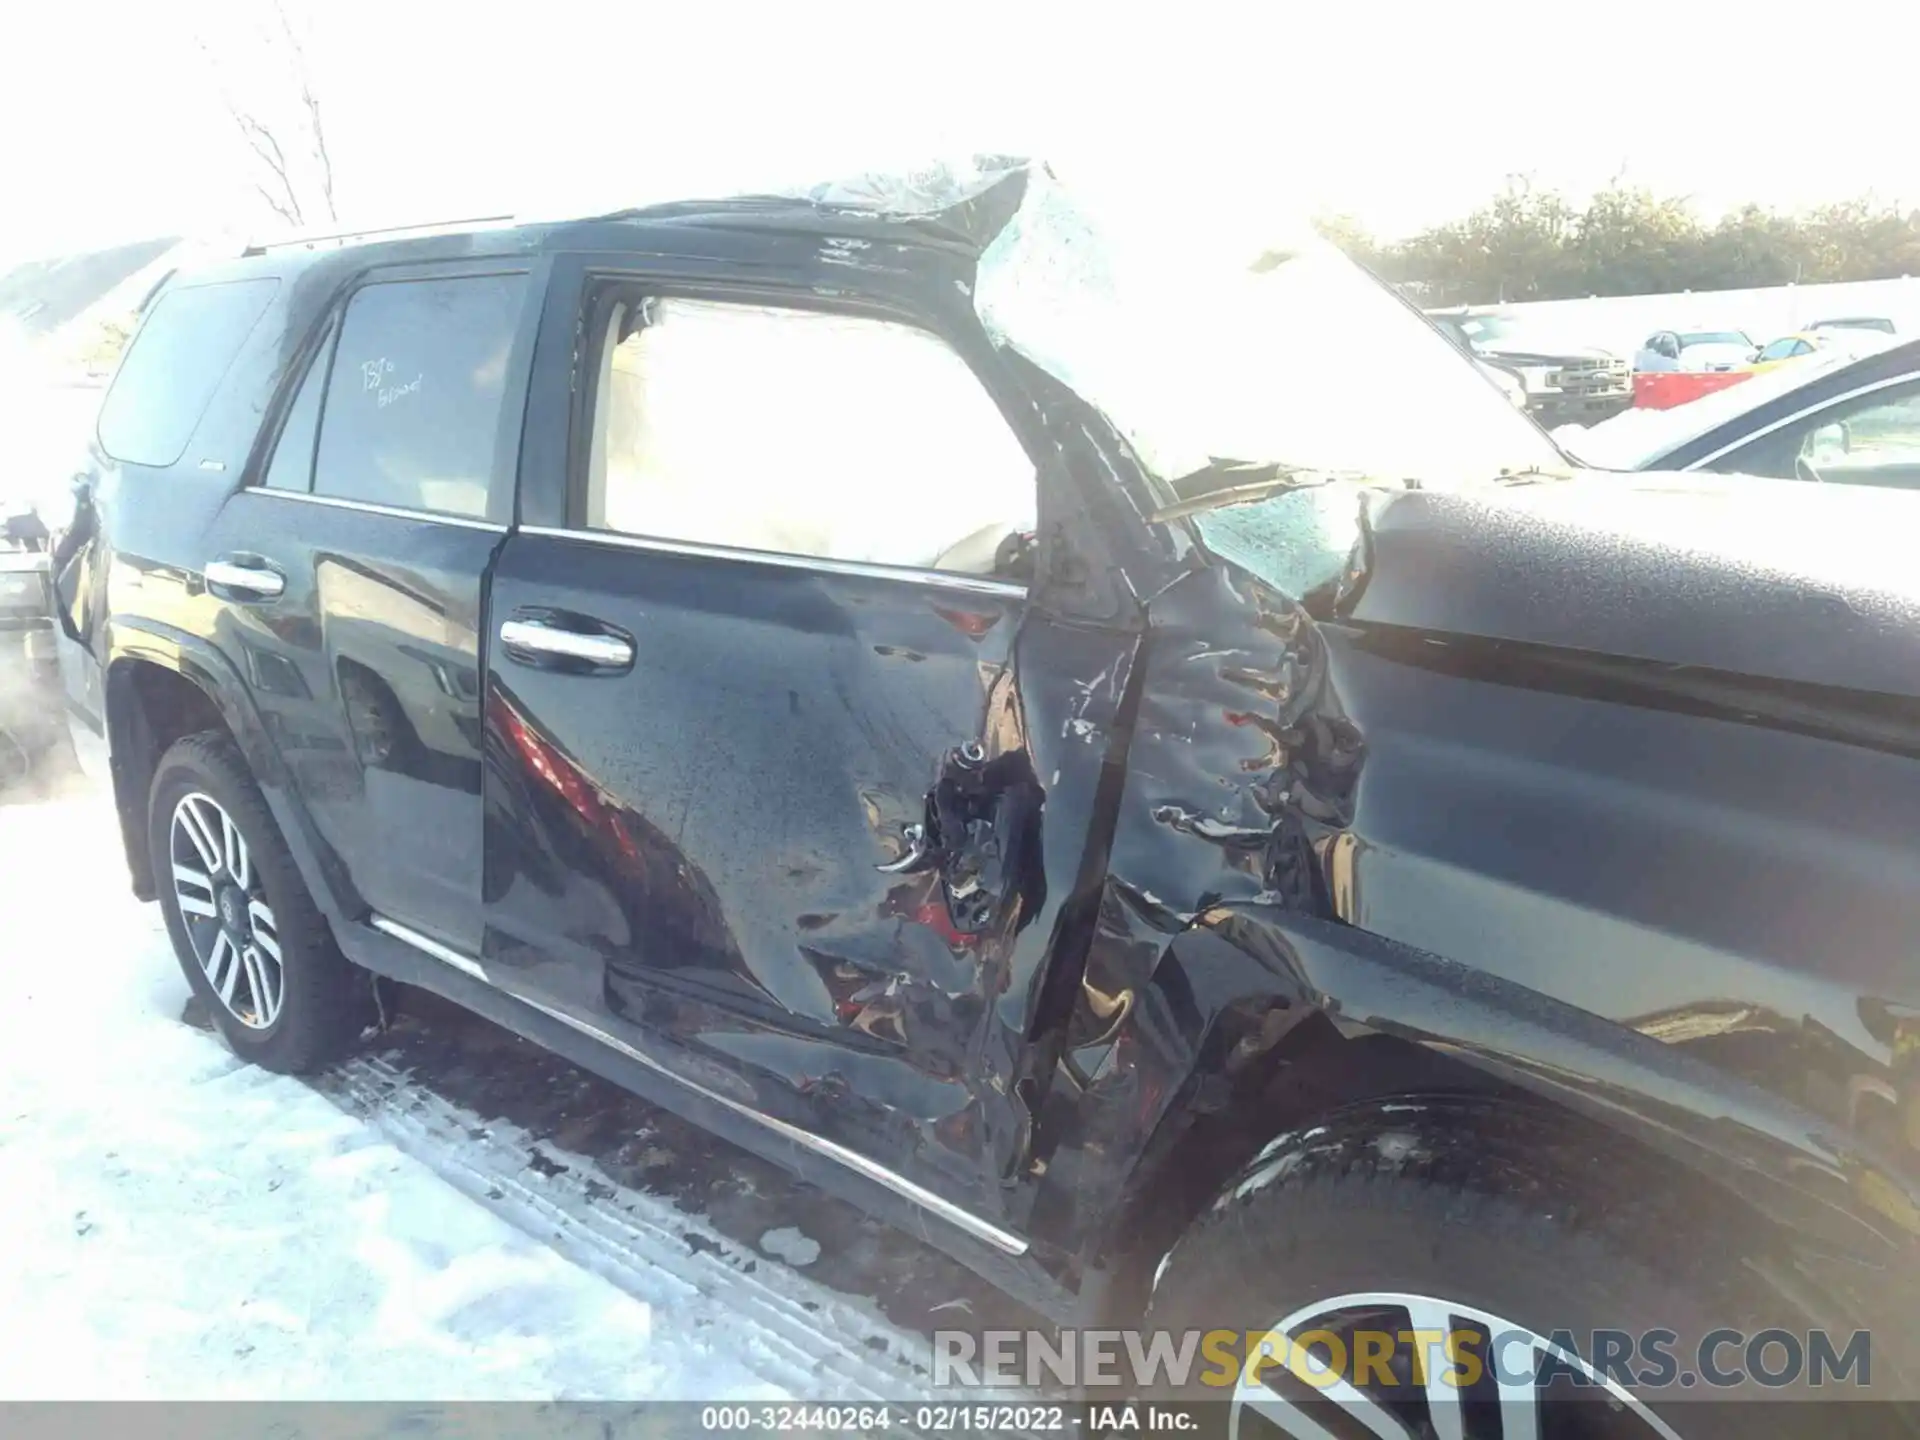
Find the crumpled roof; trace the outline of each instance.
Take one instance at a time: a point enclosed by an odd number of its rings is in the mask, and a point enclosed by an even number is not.
[[[983,154],[963,157],[934,159],[897,171],[868,171],[777,192],[828,209],[846,210],[904,221],[926,221],[985,248],[1014,215],[1037,177],[1051,177],[1044,164],[1024,157]]]
[[[903,217],[934,215],[956,207],[1014,176],[1045,167],[1027,158],[997,155],[977,155],[958,158],[937,158],[902,171],[870,171],[823,181],[786,192],[824,206],[862,210]]]
[[[872,171],[775,193],[818,206],[933,226],[968,242],[980,256],[972,294],[975,311],[993,341],[1020,354],[1126,424],[1131,375],[1113,359],[1125,347],[1121,329],[1127,321],[1111,239],[1078,196],[1041,160],[999,154],[932,159],[900,170]],[[1145,449],[1145,437],[1134,435],[1135,443]]]

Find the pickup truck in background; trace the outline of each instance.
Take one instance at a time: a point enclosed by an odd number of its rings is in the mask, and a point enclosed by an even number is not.
[[[1630,407],[1633,403],[1632,366],[1628,359],[1601,348],[1571,344],[1531,325],[1501,314],[1458,310],[1429,312],[1429,316],[1453,341],[1475,357],[1517,377],[1524,388],[1527,412],[1546,429],[1566,423],[1595,424]]]

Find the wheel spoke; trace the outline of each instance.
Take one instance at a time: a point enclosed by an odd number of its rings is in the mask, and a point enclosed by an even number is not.
[[[1291,1434],[1301,1440],[1341,1440],[1338,1436],[1293,1402],[1261,1387],[1257,1394],[1248,1394],[1239,1402],[1285,1434]]]
[[[1264,1381],[1259,1370],[1274,1370],[1280,1384],[1306,1392],[1338,1409],[1379,1440],[1410,1440],[1412,1430],[1370,1395],[1318,1363],[1309,1351],[1305,1362],[1313,1377],[1310,1381],[1286,1369],[1295,1353],[1291,1337],[1279,1332],[1270,1332],[1252,1353],[1276,1357],[1255,1370],[1250,1362],[1244,1371],[1234,1399],[1288,1433],[1313,1439],[1330,1433],[1308,1408]]]
[[[255,942],[277,964],[281,962],[281,952],[277,936],[277,925],[272,911],[265,902],[257,899],[249,902],[249,913]]]
[[[223,809],[220,813],[223,844],[223,855],[227,872],[244,891],[251,884],[250,861],[244,838]]]
[[[1494,1368],[1498,1391],[1502,1440],[1539,1440],[1539,1395],[1537,1382],[1542,1356],[1529,1342],[1526,1346],[1528,1364],[1524,1375],[1513,1374],[1515,1367],[1509,1366],[1502,1357],[1494,1354],[1490,1342],[1487,1361]]]
[[[1459,1386],[1448,1383],[1446,1376],[1454,1369],[1448,1340],[1456,1328],[1456,1319],[1447,1305],[1410,1298],[1408,1305],[1410,1328],[1413,1332],[1438,1332],[1438,1344],[1427,1344],[1418,1340],[1416,1359],[1423,1379],[1432,1440],[1464,1440],[1464,1420]]]
[[[172,868],[176,889],[176,900],[182,913],[212,918],[217,912],[213,899],[215,893],[213,881],[209,875],[186,865],[175,863]]]
[[[176,863],[172,868],[176,886],[190,886],[211,895],[213,891],[212,879],[206,874],[190,867]]]
[[[236,983],[240,971],[239,954],[224,930],[216,937],[205,964],[206,973],[223,1003],[230,1007]]]
[[[262,1027],[271,1024],[277,1009],[277,995],[270,986],[264,959],[254,946],[246,946],[239,954],[245,972],[255,1023]]]
[[[189,796],[176,808],[176,827],[185,834],[209,875],[218,873],[222,867],[220,848],[216,842],[211,829],[199,810],[200,796]]]
[[[1333,1380],[1313,1386],[1321,1395],[1321,1400],[1330,1400],[1368,1429],[1366,1434],[1377,1434],[1381,1440],[1406,1440],[1412,1433],[1402,1420],[1364,1390],[1359,1390],[1344,1380]]]
[[[1336,1379],[1329,1382],[1315,1382],[1314,1387],[1321,1398],[1337,1405],[1370,1433],[1382,1440],[1408,1440],[1413,1433],[1408,1426],[1377,1400],[1344,1379]]]
[[[212,885],[205,876],[186,867],[175,865],[174,870],[176,885],[176,901],[183,914],[207,917],[214,917],[218,913],[212,900],[192,893],[188,887],[197,887],[205,891],[209,898],[213,892]]]
[[[1284,1433],[1300,1440],[1340,1440],[1339,1436],[1315,1419],[1309,1412],[1273,1391],[1260,1387],[1257,1391],[1246,1394],[1240,1402],[1244,1407],[1257,1413]],[[1405,1435],[1404,1429],[1393,1440]],[[1234,1429],[1238,1430],[1236,1414]]]

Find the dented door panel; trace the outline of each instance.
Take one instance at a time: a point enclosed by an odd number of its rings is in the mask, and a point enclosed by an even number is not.
[[[592,1023],[706,1088],[927,1180],[979,1215],[1000,1214],[1002,1176],[1027,1134],[1016,1074],[1060,904],[1079,873],[1129,639],[1023,619],[1024,599],[1014,586],[822,571],[549,534],[516,533],[504,547],[492,583],[489,627],[536,612],[630,636],[634,661],[624,674],[528,665],[495,642],[488,663],[484,966],[490,979]]]

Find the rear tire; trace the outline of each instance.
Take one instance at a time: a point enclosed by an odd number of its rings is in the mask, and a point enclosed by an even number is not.
[[[149,848],[159,902],[182,970],[236,1054],[271,1071],[303,1074],[342,1055],[358,1034],[365,1006],[364,977],[340,954],[244,761],[227,735],[212,730],[183,738],[167,751],[156,768],[149,802]]]

